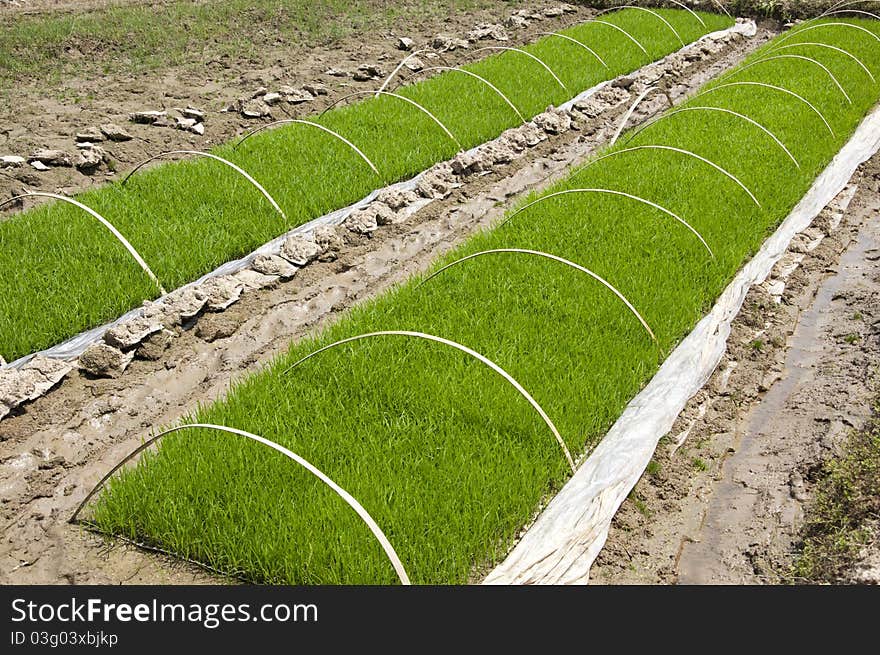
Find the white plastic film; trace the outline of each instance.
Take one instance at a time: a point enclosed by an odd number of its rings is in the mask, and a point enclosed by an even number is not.
[[[584,584],[588,582],[590,567],[605,543],[613,516],[641,476],[654,453],[659,439],[667,433],[688,401],[710,378],[725,351],[732,324],[750,287],[764,281],[795,235],[809,226],[822,209],[844,189],[859,165],[880,151],[880,107],[876,107],[862,122],[850,140],[815,181],[807,193],[753,258],[747,263],[721,295],[712,310],[676,348],[647,386],[630,402],[618,420],[557,496],[553,499],[505,560],[486,577],[485,584]]]

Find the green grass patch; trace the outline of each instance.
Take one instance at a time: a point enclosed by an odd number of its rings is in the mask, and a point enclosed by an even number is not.
[[[588,277],[550,260],[504,255],[480,257],[454,268],[420,287],[414,280],[350,311],[341,321],[315,337],[295,344],[266,370],[237,384],[225,399],[200,409],[190,419],[248,430],[285,445],[318,466],[362,502],[391,540],[415,583],[460,583],[501,559],[542,501],[555,493],[570,474],[558,445],[531,407],[498,376],[457,351],[393,336],[366,340],[325,352],[285,375],[285,369],[305,354],[338,339],[376,330],[414,330],[442,336],[471,347],[502,366],[527,388],[553,419],[573,453],[581,453],[599,441],[627,403],[647,383],[667,355],[705,313],[738,270],[794,206],[877,100],[878,89],[846,61],[825,55],[852,95],[852,106],[822,77],[784,60],[748,76],[795,89],[825,111],[838,136],[830,137],[806,107],[765,91],[716,93],[691,102],[734,108],[773,129],[799,159],[800,170],[762,132],[728,116],[686,111],[639,133],[633,143],[663,143],[692,150],[728,168],[754,190],[763,205],[759,210],[738,187],[698,162],[670,153],[633,152],[579,170],[545,193],[576,187],[607,187],[641,195],[680,213],[704,235],[716,254],[713,260],[690,232],[657,211],[618,197],[569,194],[526,210],[504,226],[477,234],[436,265],[486,248],[517,247],[546,251],[581,263],[616,285],[638,308],[658,335],[656,346],[614,296]],[[193,430],[164,438],[160,449],[113,479],[92,510],[102,529],[155,544],[257,582],[309,583],[392,583],[397,579],[377,543],[348,507],[313,478],[265,448],[234,437]],[[828,29],[830,40],[875,63],[880,47]]]
[[[375,0],[208,0],[171,2],[156,6],[112,6],[93,10],[34,16],[16,14],[0,20],[0,90],[22,80],[44,80],[59,81],[68,76],[90,71],[96,74],[136,73],[161,67],[180,66],[204,70],[206,61],[228,60],[261,64],[259,51],[288,47],[328,45],[341,38],[356,33],[381,35],[381,31],[393,28],[396,21],[428,17],[442,18],[496,4],[486,0],[454,0],[442,3],[419,0],[392,3]]]
[[[457,147],[431,119],[407,103],[387,96],[331,110],[315,120],[349,138],[377,165],[382,181],[344,144],[315,128],[295,124],[256,135],[234,151],[229,143],[211,151],[240,165],[267,189],[287,213],[284,220],[248,182],[222,164],[204,158],[156,166],[134,176],[124,187],[117,183],[76,196],[117,226],[153,269],[167,290],[179,287],[308,220],[353,203],[384,183],[408,178],[436,163],[454,156]],[[0,354],[9,361],[56,344],[84,330],[103,324],[159,294],[156,288],[118,242],[92,218],[67,204],[53,203],[0,222]],[[580,46],[552,36],[526,48],[552,67],[572,92],[566,93],[539,64],[515,52],[491,56],[466,68],[493,82],[528,118],[601,81],[631,71],[680,47],[670,30],[657,30],[655,17],[634,10],[607,17],[637,35],[651,54],[647,57],[624,36],[609,27],[583,24],[565,32],[594,46],[611,68],[606,70]],[[467,148],[492,139],[519,120],[499,96],[476,79],[458,73],[445,73],[399,91],[433,111]],[[665,12],[689,42],[705,31],[687,12]],[[726,18],[706,14],[705,19],[711,30],[727,25]]]
[[[862,430],[854,431],[843,446],[841,454],[825,463],[811,503],[807,509],[798,556],[790,576],[793,581],[815,583],[839,583],[855,564],[862,549],[877,537],[874,532],[880,519],[880,423],[877,403],[874,417]]]

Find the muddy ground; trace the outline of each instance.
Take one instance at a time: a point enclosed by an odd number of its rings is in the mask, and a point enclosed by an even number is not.
[[[791,576],[805,513],[823,462],[836,455],[850,430],[864,426],[876,398],[880,356],[880,155],[876,155],[852,178],[858,189],[845,212],[826,210],[814,223],[813,237],[827,234],[813,251],[808,239],[796,239],[768,282],[751,290],[730,335],[727,353],[707,386],[689,402],[670,434],[662,440],[651,465],[615,518],[607,543],[592,569],[591,580],[601,583],[768,584],[799,582]],[[841,580],[880,583],[880,532],[863,555],[863,563]]]
[[[379,230],[369,239],[351,242],[335,262],[315,263],[300,271],[291,281],[249,294],[223,313],[207,314],[180,330],[159,360],[136,360],[119,380],[95,379],[74,372],[47,396],[25,406],[0,423],[0,517],[4,537],[0,547],[0,582],[31,583],[144,583],[216,581],[202,570],[121,545],[112,546],[65,523],[78,503],[106,471],[135,448],[154,427],[174,422],[198,405],[225,394],[231,382],[260,368],[291,341],[334,320],[348,307],[426,268],[439,254],[455,246],[475,230],[493,223],[525,192],[548,185],[610,138],[633,97],[624,91],[613,108],[573,130],[548,139],[524,157],[487,175],[472,176],[448,198],[431,203],[404,223]],[[722,53],[693,60],[669,92],[678,100],[770,37],[764,29],[756,38],[731,42]],[[647,101],[631,121],[643,121],[666,107],[663,96]],[[636,94],[647,80],[656,78],[659,70],[650,67],[631,89]]]
[[[272,120],[303,116],[322,110],[351,91],[376,89],[382,80],[356,81],[351,76],[361,64],[375,65],[387,76],[406,53],[396,48],[399,35],[414,40],[414,49],[424,48],[440,33],[464,39],[479,23],[503,23],[516,9],[542,14],[523,28],[506,28],[509,39],[504,45],[515,46],[536,40],[538,31],[553,31],[588,18],[595,10],[583,9],[550,18],[542,16],[543,10],[560,3],[526,0],[514,4],[498,3],[491,8],[469,12],[436,9],[395,25],[394,29],[372,33],[356,33],[335,40],[329,47],[276,46],[261,39],[245,61],[222,57],[204,62],[196,52],[192,63],[175,67],[107,75],[100,73],[100,62],[119,58],[112,45],[103,44],[101,51],[89,52],[87,43],[65,54],[65,65],[81,59],[82,74],[63,77],[56,86],[43,80],[20,79],[0,96],[0,154],[28,158],[41,148],[63,150],[75,163],[77,155],[76,134],[109,123],[122,127],[134,138],[126,141],[102,141],[96,144],[106,151],[111,162],[87,174],[69,166],[51,166],[49,170],[39,172],[27,164],[14,168],[0,168],[0,199],[16,195],[27,189],[71,194],[117,178],[151,155],[174,149],[207,149]],[[283,85],[294,86],[323,83],[329,92],[302,104],[292,105],[282,102],[271,107],[271,116],[249,120],[238,113],[222,111],[238,98],[247,98],[262,86],[274,92]],[[0,16],[4,12],[44,13],[81,11],[109,6],[144,4],[154,6],[162,2],[112,2],[97,0],[23,0],[18,7],[0,4]],[[204,135],[174,128],[175,118],[189,106],[204,112]],[[168,111],[170,125],[162,127],[131,122],[128,115],[141,111]],[[452,67],[475,59],[471,49],[458,48],[443,55]],[[396,9],[405,15],[418,16],[417,3],[401,3]],[[346,78],[326,74],[329,69],[347,72]],[[9,207],[0,217],[20,208]]]

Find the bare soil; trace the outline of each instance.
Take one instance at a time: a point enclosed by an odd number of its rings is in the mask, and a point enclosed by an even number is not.
[[[880,215],[880,156],[875,156],[852,178],[858,189],[843,216],[828,208],[813,222],[814,234],[826,235],[812,251],[807,239],[796,239],[768,282],[751,290],[728,341],[728,351],[708,385],[690,401],[668,436],[661,441],[652,464],[614,519],[608,540],[590,575],[598,583],[772,584],[789,581],[812,488],[825,461],[837,454],[849,431],[865,424],[875,399],[880,357]],[[877,583],[878,540],[863,554],[864,564],[851,580]],[[780,303],[775,302],[773,282],[785,281]],[[804,258],[793,272],[784,277],[801,254]]]
[[[522,194],[555,181],[611,137],[633,97],[626,93],[615,108],[530,150],[530,155],[488,175],[471,177],[448,198],[429,204],[404,223],[379,230],[370,238],[351,239],[337,261],[311,264],[290,281],[247,294],[224,313],[208,314],[178,332],[158,361],[136,360],[118,380],[92,379],[74,372],[45,397],[28,404],[0,422],[0,583],[177,583],[217,581],[202,570],[127,546],[103,541],[66,523],[72,511],[103,474],[130,452],[156,427],[174,422],[200,404],[224,395],[232,382],[259,369],[294,340],[333,321],[349,306],[384,290],[426,267],[437,257],[480,228],[492,224]],[[730,67],[770,36],[762,30],[757,38],[732,42],[725,51],[692,63],[669,92],[677,100],[725,68]],[[646,102],[631,121],[639,123],[665,108],[663,97]],[[640,85],[659,74],[656,69],[644,72]]]
[[[30,156],[39,149],[60,149],[76,159],[75,134],[110,122],[123,127],[135,138],[129,141],[100,143],[114,163],[112,171],[105,166],[88,175],[72,167],[56,167],[40,172],[28,165],[0,170],[0,199],[19,194],[26,189],[74,194],[125,174],[139,162],[160,152],[176,149],[207,149],[271,120],[315,113],[354,90],[376,88],[376,81],[358,82],[325,74],[329,68],[352,72],[361,64],[374,64],[387,75],[406,54],[395,48],[400,35],[414,39],[416,48],[425,47],[439,32],[463,38],[480,22],[502,22],[516,9],[543,10],[552,3],[528,0],[511,5],[499,3],[491,9],[470,12],[436,11],[395,26],[393,30],[366,34],[357,32],[341,38],[326,48],[264,44],[242,62],[224,58],[204,62],[200,52],[194,56],[198,63],[135,73],[103,75],[99,63],[119,56],[113,50],[69,55],[81,58],[80,74],[66,77],[56,86],[48,86],[45,80],[22,79],[3,91],[0,107],[0,155]],[[274,105],[271,118],[251,119],[221,111],[238,98],[248,96],[263,85],[273,91],[282,85],[300,86],[317,82],[327,85],[329,94],[300,105]],[[131,123],[128,116],[136,111],[167,110],[173,115],[190,105],[206,113],[204,136],[178,129]],[[0,11],[84,11],[109,6],[142,4],[154,6],[157,2],[111,2],[107,0],[26,0],[18,7],[3,5]],[[586,19],[595,12],[584,8],[575,13],[533,21],[525,29],[508,28],[511,47],[536,40],[538,31],[553,31]],[[470,48],[444,53],[444,58],[453,66],[475,59]],[[412,3],[408,15],[414,16],[420,3]],[[407,3],[399,3],[398,10],[405,15]],[[0,216],[20,208],[10,208]]]

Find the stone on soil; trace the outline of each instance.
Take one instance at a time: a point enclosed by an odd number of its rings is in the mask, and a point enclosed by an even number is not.
[[[86,142],[96,143],[104,141],[105,137],[99,129],[95,128],[88,128],[86,131],[75,133],[75,141],[79,143]]]
[[[154,124],[167,116],[167,112],[163,111],[140,111],[129,114],[129,118],[132,122],[142,124]]]
[[[100,126],[101,133],[108,139],[112,141],[119,142],[127,141],[133,138],[125,129],[115,124],[108,123]]]
[[[339,235],[335,227],[330,225],[324,225],[316,227],[312,234],[316,243],[322,251],[321,260],[326,261],[335,260],[337,253],[341,250],[344,245],[343,239]],[[327,255],[332,255],[332,258],[328,258]]]
[[[25,402],[39,398],[53,387],[75,366],[71,363],[42,356],[37,356],[19,369],[8,367],[0,368],[0,418]]]
[[[279,278],[277,275],[267,275],[251,269],[244,269],[232,275],[236,281],[241,284],[246,291],[256,290],[272,286],[276,284]]]
[[[99,146],[93,146],[82,150],[75,165],[77,169],[84,173],[90,173],[95,171],[107,158],[107,154],[105,150]]]
[[[164,329],[161,322],[157,317],[141,316],[116,325],[104,334],[104,341],[109,345],[124,351],[130,350],[141,343],[151,335]]]
[[[286,240],[282,246],[280,255],[293,264],[300,267],[307,265],[321,254],[321,249],[315,241],[298,235],[293,235]]]
[[[101,342],[90,345],[79,358],[79,368],[93,377],[112,378],[117,378],[123,374],[135,356],[133,351],[127,354],[113,347]]]
[[[367,81],[379,78],[382,76],[382,71],[376,66],[368,64],[365,64],[358,67],[353,77],[354,81]]]
[[[206,306],[208,310],[218,312],[226,309],[239,300],[243,290],[242,284],[231,275],[212,277],[199,286],[199,290],[206,296]]]
[[[303,85],[303,90],[316,97],[321,95],[325,96],[328,95],[329,91],[328,87],[326,85],[319,83],[312,83]]]
[[[23,157],[12,155],[6,155],[4,156],[0,156],[0,166],[7,167],[19,167],[23,165],[27,160]]]
[[[275,255],[258,255],[254,260],[251,267],[256,271],[265,275],[277,276],[283,279],[288,279],[294,276],[299,269],[282,257]]]
[[[34,152],[29,159],[30,163],[38,162],[45,165],[59,166],[68,167],[72,166],[70,156],[62,150],[52,149],[41,149]]]
[[[508,41],[509,37],[503,27],[499,24],[481,23],[474,28],[468,35],[468,39],[471,41],[485,40]]]

